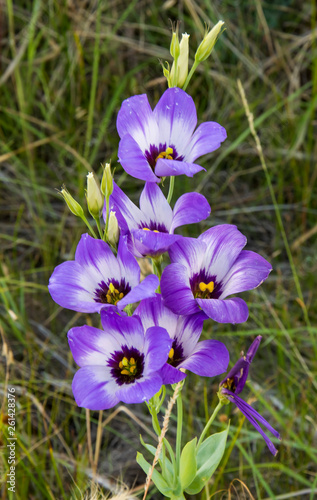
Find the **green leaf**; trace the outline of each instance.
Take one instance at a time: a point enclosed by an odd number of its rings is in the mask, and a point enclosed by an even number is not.
[[[162,476],[158,471],[154,469],[153,472],[151,479],[157,488],[164,496],[171,497],[173,493],[172,494],[172,490]],[[137,462],[146,474],[148,474],[152,466],[145,460],[142,454],[138,452],[137,455],[136,460]]]
[[[195,438],[186,444],[183,449],[181,454],[180,461],[180,480],[183,490],[191,484],[194,479],[196,475],[197,469],[196,452],[197,438]]]
[[[173,466],[170,460],[165,456],[164,462],[162,456],[162,452],[161,452],[159,457],[159,461],[162,469],[162,474],[165,479],[167,482],[172,484],[174,476],[174,471]],[[154,456],[155,456],[156,452],[156,448],[153,446],[149,444],[145,443],[141,435],[140,436],[140,441],[143,446]]]
[[[226,442],[229,428],[228,424],[227,430],[214,434],[206,439],[199,448],[196,455],[197,461],[197,472],[195,477],[191,484],[184,490],[190,494],[196,494],[200,492],[211,477],[218,466],[221,460],[225,450]]]

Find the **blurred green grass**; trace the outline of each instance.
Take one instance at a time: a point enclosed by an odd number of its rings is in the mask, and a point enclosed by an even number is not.
[[[244,325],[207,325],[206,335],[225,340],[233,361],[258,333],[264,336],[261,347],[251,371],[249,398],[283,437],[277,458],[272,458],[260,436],[229,407],[214,426],[221,428],[225,420],[231,418],[230,440],[221,472],[198,498],[205,499],[217,491],[215,498],[249,498],[237,479],[247,486],[256,499],[301,498],[311,500],[317,496],[316,359],[316,254],[317,175],[316,120],[317,89],[316,6],[313,1],[259,1],[149,1],[40,0],[15,2],[0,0],[0,103],[1,221],[0,330],[3,342],[2,357],[2,480],[7,470],[6,439],[6,400],[4,393],[7,381],[17,389],[17,494],[9,497],[5,483],[1,487],[2,498],[80,498],[90,489],[91,473],[87,448],[85,411],[76,407],[71,391],[71,379],[76,368],[68,349],[66,334],[70,326],[90,321],[90,317],[59,309],[50,298],[46,285],[54,266],[73,256],[80,234],[86,229],[69,213],[57,191],[64,182],[75,197],[84,204],[85,174],[92,168],[100,175],[102,163],[111,160],[116,169],[115,178],[135,202],[144,183],[127,177],[117,162],[118,137],[114,121],[122,100],[132,95],[146,92],[154,105],[166,87],[158,60],[169,60],[170,20],[181,22],[181,30],[190,33],[191,58],[204,33],[204,25],[223,19],[227,25],[210,60],[206,61],[195,75],[188,89],[196,103],[199,120],[216,120],[227,129],[228,139],[220,149],[202,160],[207,171],[192,178],[177,178],[173,201],[182,193],[197,189],[207,197],[213,210],[210,219],[199,226],[184,228],[184,235],[196,236],[212,224],[235,223],[248,238],[248,247],[270,260],[275,271],[260,289],[244,294],[250,308],[250,319]],[[121,412],[105,426],[98,469],[100,486],[105,491],[113,489],[119,477],[130,486],[140,485],[145,478],[135,462],[140,426],[137,419],[149,426],[150,420],[140,406],[131,407],[135,419]],[[205,380],[191,374],[185,392],[185,439],[191,437],[202,426],[216,399],[217,380]],[[303,301],[299,298],[268,187],[238,91],[237,78],[242,82],[254,118],[303,295]],[[91,412],[92,441],[96,436],[98,413]],[[168,435],[176,434],[172,421]],[[161,498],[152,488],[152,498]],[[311,322],[305,319],[305,306]],[[236,447],[229,446],[236,438]]]

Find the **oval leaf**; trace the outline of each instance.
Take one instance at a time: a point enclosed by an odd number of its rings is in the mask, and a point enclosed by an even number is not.
[[[180,480],[183,490],[192,483],[195,477],[197,471],[196,450],[197,438],[195,438],[186,444],[182,451],[180,459]]]
[[[171,497],[172,495],[172,491],[171,489],[158,471],[154,469],[153,472],[151,479],[157,488],[164,496]],[[147,475],[151,469],[152,466],[145,460],[142,454],[138,452],[137,454],[136,461]]]

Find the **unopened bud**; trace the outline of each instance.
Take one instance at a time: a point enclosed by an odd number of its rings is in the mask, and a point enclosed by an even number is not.
[[[90,214],[94,217],[99,217],[100,213],[103,208],[104,204],[104,199],[100,189],[99,184],[96,179],[93,173],[91,171],[87,176],[87,203]]]
[[[114,246],[118,243],[119,239],[119,234],[120,232],[117,219],[114,211],[110,211],[109,222],[107,236],[107,238],[110,244]]]
[[[174,60],[178,58],[180,54],[180,46],[178,36],[178,30],[175,31],[177,32],[173,32],[172,37],[170,48],[170,52]]]
[[[109,199],[109,198],[113,191],[113,180],[111,172],[111,168],[110,163],[106,163],[103,174],[101,185],[101,190],[104,196]]]
[[[212,29],[211,31],[204,36],[204,38],[198,48],[195,55],[195,62],[201,62],[208,58],[214,47],[220,33],[222,27],[224,23],[223,21],[219,21]]]
[[[67,205],[70,210],[75,216],[82,217],[84,216],[84,212],[82,207],[81,206],[71,195],[64,186],[63,186],[60,192],[60,193],[63,197]]]
[[[183,33],[180,45],[180,54],[177,63],[178,72],[176,86],[181,88],[184,84],[186,80],[188,73],[189,46],[189,36],[187,33]],[[175,74],[175,62],[174,62],[171,69],[170,76],[171,81],[173,82]]]

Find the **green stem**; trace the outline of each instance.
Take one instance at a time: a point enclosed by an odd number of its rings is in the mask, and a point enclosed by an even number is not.
[[[108,232],[109,220],[109,196],[106,196],[106,223],[104,233],[104,239],[107,239]]]
[[[94,230],[93,229],[85,216],[82,216],[81,218],[88,228],[91,233],[95,239],[98,239],[98,237]]]
[[[190,71],[182,88],[185,91],[195,71],[199,64],[199,62],[197,62],[196,59]]]
[[[100,237],[102,240],[103,238],[103,233],[102,231],[99,216],[97,219],[97,217],[93,219],[97,222],[96,223]]]
[[[177,398],[177,425],[176,446],[176,470],[175,479],[179,477],[180,470],[179,469],[180,465],[181,445],[182,432],[183,416],[183,412],[182,395],[181,391],[180,391]]]
[[[174,189],[175,178],[176,177],[172,176],[170,178],[169,190],[167,198],[167,201],[169,204],[172,198]]]
[[[213,412],[206,425],[202,432],[197,445],[197,451],[200,446],[209,428],[213,422],[220,409],[222,408],[223,404],[220,400],[217,406]]]
[[[161,279],[162,271],[161,260],[160,258],[158,259],[151,259],[152,261],[153,270],[156,275]]]

